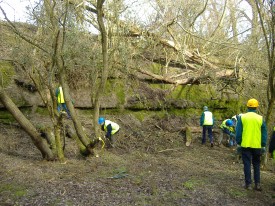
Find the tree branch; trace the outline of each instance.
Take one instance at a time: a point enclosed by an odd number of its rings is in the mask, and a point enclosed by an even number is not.
[[[25,37],[17,28],[8,18],[5,12],[1,6],[0,5],[0,10],[1,10],[4,16],[4,17],[8,23],[9,23],[13,30],[15,34],[16,34],[21,38],[32,45],[33,45],[46,53],[49,54],[49,52],[43,48],[42,47],[31,40]]]

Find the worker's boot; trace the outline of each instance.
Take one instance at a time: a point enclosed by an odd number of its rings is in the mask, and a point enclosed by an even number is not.
[[[248,190],[252,190],[252,188],[251,184],[247,184],[243,187]]]
[[[260,185],[261,184],[255,184],[254,190],[258,191],[262,191],[262,189]]]

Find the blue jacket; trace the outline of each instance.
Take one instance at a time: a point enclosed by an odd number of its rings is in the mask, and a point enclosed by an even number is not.
[[[241,116],[238,122],[237,121],[236,134],[236,141],[238,145],[241,145],[242,141],[242,137],[243,127],[241,119],[242,118]],[[267,129],[265,121],[263,119],[263,122],[261,128],[261,146],[264,147],[266,146],[267,138]],[[256,114],[256,110],[254,109],[249,108],[247,112],[255,112]]]
[[[269,153],[271,153],[272,154],[275,149],[275,127],[274,127],[271,138],[270,137],[269,149]]]

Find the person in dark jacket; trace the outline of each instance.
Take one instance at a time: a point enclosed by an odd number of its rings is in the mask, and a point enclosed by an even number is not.
[[[269,155],[272,159],[274,165],[275,157],[275,126],[274,126],[272,134],[270,138],[269,146],[268,151]],[[273,187],[273,191],[275,191],[275,187]]]
[[[203,128],[202,133],[202,144],[204,145],[206,142],[206,131],[208,134],[208,136],[210,140],[211,147],[215,146],[214,145],[213,140],[213,136],[212,132],[214,123],[214,117],[212,113],[212,112],[209,111],[207,106],[204,106],[203,109],[204,110],[202,114],[201,113],[200,122],[200,126],[204,127]]]
[[[274,126],[273,131],[270,139],[269,146],[269,150],[268,151],[272,159],[275,159],[275,128]]]
[[[255,99],[250,99],[247,103],[247,109],[248,107],[247,113],[243,114],[240,118],[237,124],[236,133],[236,139],[237,143],[241,148],[241,152],[244,168],[245,184],[245,188],[249,190],[252,189],[251,172],[251,162],[253,166],[254,176],[255,190],[260,191],[262,190],[260,183],[260,173],[261,155],[265,150],[267,138],[267,131],[266,124],[262,116],[257,113],[257,109],[259,105],[258,101]]]

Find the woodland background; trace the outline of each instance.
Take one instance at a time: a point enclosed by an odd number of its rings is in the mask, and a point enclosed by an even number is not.
[[[107,171],[98,183],[109,205],[119,196],[119,203],[126,201],[125,205],[130,205],[132,200],[118,194],[108,198],[105,194],[113,194],[112,190],[106,191],[104,179],[114,167],[119,168],[117,173],[131,173],[137,175],[124,185],[134,191],[139,190],[141,195],[134,198],[141,205],[164,204],[171,201],[175,204],[209,204],[214,201],[218,205],[231,205],[244,203],[257,205],[272,202],[272,173],[269,165],[264,177],[266,196],[262,197],[238,189],[238,179],[233,171],[241,173],[241,168],[232,157],[232,150],[216,148],[209,153],[217,158],[202,163],[200,157],[208,153],[209,148],[197,148],[200,138],[199,119],[203,106],[207,105],[214,114],[217,121],[216,131],[221,120],[246,111],[245,104],[249,98],[256,98],[260,101],[259,113],[265,117],[270,135],[274,124],[275,75],[274,58],[274,28],[275,20],[274,1],[238,0],[170,1],[146,0],[141,1],[103,0],[94,1],[68,0],[41,0],[29,5],[29,20],[25,23],[12,21],[7,17],[0,1],[0,9],[5,18],[1,23],[0,72],[1,86],[0,90],[2,139],[1,151],[3,168],[2,194],[10,193],[0,201],[15,204],[14,199],[23,205],[30,203],[37,204],[45,204],[46,200],[51,203],[52,196],[48,196],[36,203],[35,193],[41,198],[56,183],[65,188],[52,173],[43,173],[50,178],[36,186],[42,188],[43,192],[31,191],[27,185],[43,177],[32,174],[33,180],[22,174],[24,169],[19,173],[25,177],[23,183],[17,179],[18,174],[17,167],[29,168],[28,173],[37,171],[40,158],[51,161],[46,163],[56,172],[60,167],[54,160],[64,163],[71,160],[72,168],[65,164],[61,167],[68,172],[68,181],[72,178],[76,186],[91,192],[86,182],[90,183],[86,172],[93,173],[89,178],[95,181],[101,169]],[[97,138],[102,135],[96,122],[100,114],[121,124],[117,150],[103,152]],[[71,121],[57,112],[55,90],[61,84],[63,88],[66,102],[72,116]],[[189,127],[193,128],[192,135],[194,146],[186,151],[182,149]],[[140,159],[140,169],[151,167],[150,172],[156,175],[152,185],[147,185],[152,179],[133,165],[136,159]],[[73,200],[70,194],[59,199],[62,204],[81,205],[80,197],[84,194],[79,192],[77,200]],[[228,165],[227,172],[219,174],[223,170],[209,171],[209,164],[216,168],[220,168],[223,161],[234,161],[234,166]],[[13,196],[19,189],[8,183],[11,177],[22,185],[23,195]],[[163,159],[172,157],[180,166],[173,165],[175,175],[168,170],[172,163]],[[192,171],[200,170],[200,166],[210,173],[200,180],[201,172],[192,175]],[[231,184],[210,180],[212,175],[217,175]],[[164,191],[170,191],[169,198],[158,199]],[[216,199],[211,194],[220,190],[225,192]],[[158,168],[161,159],[164,169],[158,173],[152,168]],[[90,164],[82,167],[78,164],[83,158]],[[168,181],[159,186],[159,181],[164,174]],[[199,162],[198,168],[189,165],[190,162]],[[205,200],[195,197],[203,192]],[[183,155],[187,158],[184,161],[176,158]],[[172,179],[178,183],[168,186]],[[143,199],[142,195],[149,195],[149,199]],[[103,158],[94,159],[97,153]],[[96,204],[106,204],[103,199]],[[88,201],[90,197],[83,197],[83,201]],[[122,161],[129,157],[129,162]],[[114,164],[111,159],[118,159]],[[63,188],[51,195],[56,195]],[[11,168],[10,161],[15,162]],[[186,175],[186,179],[178,179]],[[180,192],[182,185],[185,189]],[[209,183],[212,189],[208,190]]]

